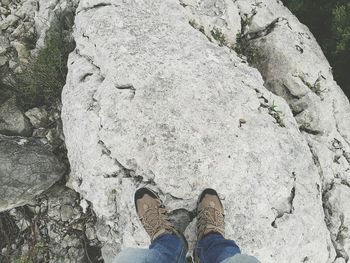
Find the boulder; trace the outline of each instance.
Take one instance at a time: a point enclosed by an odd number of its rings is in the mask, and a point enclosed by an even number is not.
[[[60,180],[66,171],[66,167],[52,152],[49,146],[42,141],[33,138],[11,137],[0,135],[0,211],[23,205],[31,202],[34,197],[46,190],[57,181]]]
[[[25,112],[25,116],[29,119],[34,128],[38,129],[39,128],[44,127],[50,123],[49,118],[48,113],[45,107],[41,107],[39,108],[35,107]]]
[[[15,97],[12,97],[3,103],[0,107],[0,133],[5,135],[9,135],[30,136],[32,133],[32,127],[29,120],[23,113],[17,105]]]
[[[309,105],[308,111],[318,118],[312,121],[330,126],[319,134],[336,137],[311,137],[310,133],[306,134],[288,99],[266,84],[264,71],[283,77],[278,63],[266,63],[263,55],[258,61],[268,69],[253,68],[242,55],[237,53],[246,47],[233,33],[241,37],[247,33],[244,25],[253,18],[248,15],[255,6],[261,6],[255,28],[251,26],[249,30],[257,30],[265,24],[258,18],[283,16],[297,25],[299,34],[310,34],[279,1],[265,0],[258,4],[254,1],[181,1],[169,0],[120,2],[81,0],[75,21],[76,50],[70,55],[67,82],[63,92],[62,120],[71,169],[68,185],[91,202],[98,218],[97,235],[104,245],[102,249],[105,262],[111,262],[116,253],[128,246],[148,246],[149,240],[136,215],[133,200],[133,191],[142,186],[149,186],[159,193],[171,211],[180,209],[189,213],[194,210],[198,194],[208,186],[219,191],[226,210],[226,236],[235,240],[245,253],[253,254],[263,262],[275,263],[280,262],[334,262],[340,251],[329,224],[325,223],[324,194],[329,190],[325,177],[330,182],[336,175],[347,179],[348,134],[349,104],[338,86],[334,85],[329,95],[333,103],[344,107],[336,107],[334,112],[317,113],[318,106],[307,100],[298,103]],[[190,254],[195,242],[194,218],[185,233],[190,245]],[[310,49],[308,54],[327,64],[319,49]],[[289,51],[285,44],[272,46],[279,55]],[[329,163],[336,154],[341,165],[334,171]],[[312,64],[301,67],[301,74],[307,76]],[[310,38],[310,46],[319,47],[314,39]],[[319,96],[310,88],[308,96]],[[322,151],[334,144],[332,152]],[[240,23],[240,15],[244,32],[235,24]],[[314,63],[306,57],[301,63]],[[328,65],[319,64],[322,71]],[[283,38],[288,39],[289,35],[284,33]],[[329,199],[330,207],[335,202]],[[248,41],[253,40],[246,35]]]

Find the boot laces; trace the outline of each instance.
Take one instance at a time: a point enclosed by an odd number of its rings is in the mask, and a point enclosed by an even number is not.
[[[164,229],[170,232],[173,232],[173,226],[168,217],[167,211],[164,206],[165,205],[161,205],[157,208],[153,207],[151,207],[145,210],[144,214],[140,219],[146,231],[149,235],[151,238],[152,241],[154,237],[154,236],[160,231]]]
[[[199,213],[197,217],[198,219],[197,228],[197,232],[200,236],[204,234],[206,230],[210,229],[210,231],[217,232],[221,234],[224,234],[224,230],[225,226],[224,221],[224,214],[220,211],[213,207],[209,206],[207,207],[202,209]]]

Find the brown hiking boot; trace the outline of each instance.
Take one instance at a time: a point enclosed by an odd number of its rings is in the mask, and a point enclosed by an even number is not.
[[[204,236],[210,233],[216,233],[221,234],[223,237],[225,233],[224,209],[222,204],[216,191],[212,189],[208,188],[203,191],[199,197],[197,204],[197,241],[201,240]]]
[[[152,241],[158,237],[163,234],[170,233],[177,234],[173,224],[169,220],[167,212],[162,202],[157,194],[151,190],[147,188],[139,188],[135,193],[135,203],[136,211],[143,226],[150,237]]]

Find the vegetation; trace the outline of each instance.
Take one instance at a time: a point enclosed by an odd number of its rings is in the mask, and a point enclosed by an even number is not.
[[[281,111],[277,110],[277,106],[275,105],[274,100],[271,106],[270,104],[268,107],[268,113],[275,119],[277,124],[281,127],[285,127],[285,125],[283,121],[282,116],[283,113]]]
[[[215,28],[214,28],[210,31],[212,36],[219,44],[219,46],[223,46],[227,45],[227,41],[224,35],[219,29]]]
[[[36,106],[47,105],[52,105],[53,102],[60,99],[61,92],[66,80],[67,70],[67,61],[69,53],[74,49],[75,45],[74,41],[71,38],[71,30],[73,23],[74,14],[66,12],[57,15],[47,32],[45,40],[45,47],[39,50],[37,54],[31,58],[27,65],[22,66],[23,70],[22,73],[14,74],[11,86],[14,90],[18,100],[24,109]]]
[[[350,76],[349,72],[350,64],[350,0],[282,0],[287,7],[298,17],[300,21],[309,27],[311,31],[315,36],[330,63],[333,68],[335,79],[350,99]]]

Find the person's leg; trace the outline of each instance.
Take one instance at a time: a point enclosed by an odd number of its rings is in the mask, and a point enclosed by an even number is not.
[[[128,263],[132,262],[137,263],[184,263],[185,261],[187,249],[183,241],[178,236],[171,234],[165,234],[160,236],[153,241],[148,249],[144,249],[130,248],[123,251],[114,259],[113,263]]]
[[[170,220],[166,209],[158,194],[150,189],[146,188],[140,188],[135,193],[134,199],[136,211],[141,223],[149,235],[151,240],[151,244],[148,250],[147,249],[129,250],[118,255],[115,262],[123,263],[128,261],[130,262],[141,263],[145,262],[164,263],[183,263],[185,262],[188,246],[183,234],[176,230],[174,225]],[[132,253],[137,254],[137,259],[134,259]],[[129,261],[131,257],[133,261]]]
[[[149,263],[158,262],[156,261],[159,257],[159,253],[157,251],[153,250],[137,248],[128,248],[122,251],[114,258],[113,263],[128,263],[132,262],[139,263]]]
[[[162,257],[162,261],[156,261],[154,262],[184,263],[186,259],[187,247],[187,246],[183,240],[183,239],[178,236],[174,234],[165,234],[155,239],[151,244],[149,248],[149,249],[153,251],[157,251],[161,256]]]
[[[219,263],[223,261],[228,258],[232,257],[237,254],[240,254],[240,248],[236,245],[234,241],[230,240],[224,238],[221,234],[210,233],[203,237],[196,245],[196,253],[200,260],[200,263]]]
[[[197,242],[195,250],[195,257],[196,263],[251,263],[259,263],[255,258],[243,255],[240,254],[240,250],[233,240],[224,239],[225,231],[225,220],[224,209],[217,192],[213,189],[208,188],[203,191],[199,197],[197,204]]]

